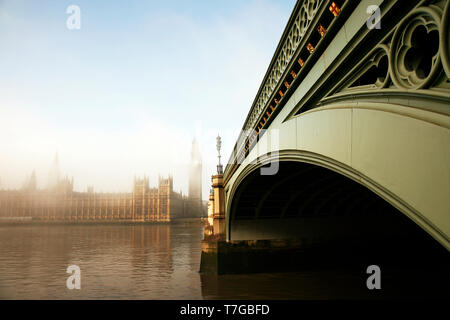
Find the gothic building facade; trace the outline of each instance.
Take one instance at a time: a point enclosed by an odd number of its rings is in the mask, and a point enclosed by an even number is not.
[[[92,187],[88,188],[87,192],[76,192],[73,188],[73,178],[61,178],[59,174],[57,155],[50,171],[48,187],[43,191],[36,188],[36,177],[34,172],[20,190],[0,190],[0,221],[19,220],[54,221],[95,221],[168,222],[182,218],[198,218],[204,215],[205,209],[201,197],[201,161],[196,142],[194,140],[192,155],[195,155],[196,162],[191,164],[191,171],[189,177],[189,193],[187,197],[173,190],[173,179],[171,175],[167,179],[159,177],[158,187],[150,187],[149,178],[135,178],[132,192],[126,193],[95,193]]]

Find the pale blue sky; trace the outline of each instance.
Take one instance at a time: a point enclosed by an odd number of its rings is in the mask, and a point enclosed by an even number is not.
[[[18,188],[29,173],[35,168],[40,187],[44,187],[54,154],[58,150],[62,172],[74,177],[76,190],[85,190],[87,185],[93,185],[96,191],[130,191],[134,174],[150,176],[151,185],[156,185],[157,174],[173,173],[176,190],[187,191],[187,166],[191,142],[195,134],[199,142],[204,162],[203,179],[203,193],[206,200],[212,172],[216,163],[215,137],[219,132],[223,137],[223,155],[227,160],[289,17],[295,0],[125,1],[44,1],[0,0],[0,188]],[[68,30],[66,8],[73,4],[81,8],[81,30]]]

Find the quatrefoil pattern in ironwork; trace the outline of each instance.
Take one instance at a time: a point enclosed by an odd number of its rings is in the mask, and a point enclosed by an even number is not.
[[[392,42],[390,52],[390,71],[392,79],[395,85],[400,88],[411,89],[419,89],[426,88],[433,84],[441,71],[439,33],[441,18],[441,13],[439,9],[435,7],[422,7],[415,10],[402,21],[396,30]]]

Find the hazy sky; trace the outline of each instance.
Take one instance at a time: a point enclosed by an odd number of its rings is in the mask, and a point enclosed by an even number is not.
[[[195,134],[199,143],[203,159],[203,198],[207,197],[210,181],[216,162],[215,138],[219,132],[223,139],[223,156],[227,160],[274,52],[295,3],[291,0],[130,1],[42,1],[0,0],[0,188],[18,188],[35,168],[39,187],[45,187],[54,155],[58,152],[62,173],[74,177],[75,190],[82,191],[92,184],[97,192],[131,191],[133,176],[149,175],[151,186],[156,186],[158,175],[173,174],[175,189],[187,192],[188,165],[192,140]],[[81,29],[69,30],[66,25],[68,6],[74,4],[81,8]]]

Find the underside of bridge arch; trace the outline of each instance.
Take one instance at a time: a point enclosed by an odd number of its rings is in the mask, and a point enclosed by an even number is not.
[[[439,243],[407,216],[365,186],[339,173],[317,165],[294,161],[279,161],[279,171],[274,175],[262,175],[258,167],[243,179],[234,193],[229,212],[229,241],[247,240],[296,239],[306,247],[325,246],[376,248],[407,248],[422,249],[426,251],[444,249]]]

